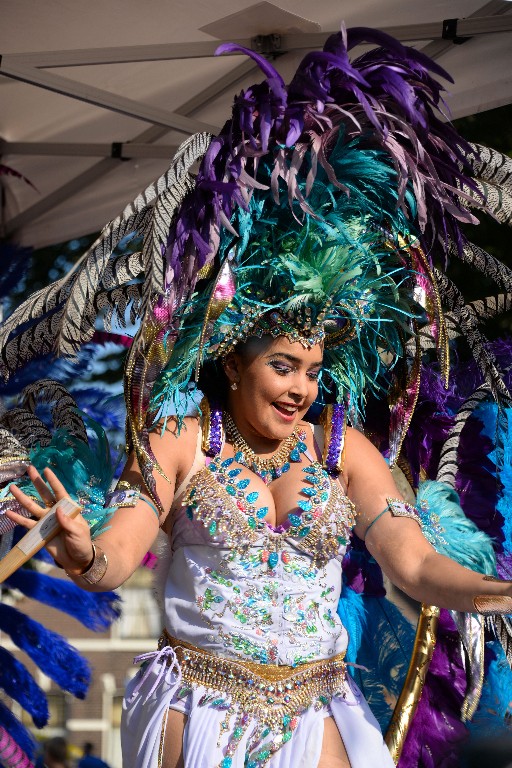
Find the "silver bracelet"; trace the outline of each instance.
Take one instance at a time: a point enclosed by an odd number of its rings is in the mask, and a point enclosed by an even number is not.
[[[93,558],[91,564],[84,573],[80,574],[80,577],[89,584],[95,584],[99,583],[106,573],[108,566],[108,560],[106,555],[102,549],[93,543],[92,545],[93,549]]]

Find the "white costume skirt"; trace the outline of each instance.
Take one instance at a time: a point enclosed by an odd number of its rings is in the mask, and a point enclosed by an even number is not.
[[[193,686],[183,685],[178,661],[173,650],[167,646],[163,650],[140,657],[145,663],[127,687],[123,708],[121,733],[124,768],[160,768],[160,755],[169,708],[183,712],[187,717],[183,738],[184,768],[314,768],[318,765],[322,747],[324,718],[330,716],[334,718],[344,743],[352,768],[394,768],[394,763],[384,741],[378,724],[350,675],[346,676],[343,692],[330,698],[323,706],[310,706],[298,717],[292,718],[291,729],[284,738],[262,727],[255,716],[240,715],[236,708],[222,705],[229,700],[201,685]]]

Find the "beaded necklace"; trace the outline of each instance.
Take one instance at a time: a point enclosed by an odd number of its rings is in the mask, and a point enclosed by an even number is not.
[[[224,421],[227,435],[233,445],[236,462],[254,471],[267,485],[290,469],[290,462],[301,462],[301,454],[306,453],[307,447],[305,442],[306,436],[305,431],[297,427],[289,437],[284,440],[276,452],[268,458],[259,457],[250,447],[240,433],[230,413],[224,412]]]

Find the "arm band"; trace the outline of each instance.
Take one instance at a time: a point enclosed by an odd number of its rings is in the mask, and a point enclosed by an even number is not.
[[[377,515],[370,523],[367,527],[363,537],[363,541],[365,540],[367,536],[369,531],[374,524],[389,510],[389,505],[387,505],[384,510]]]
[[[418,510],[410,504],[400,499],[388,497],[386,500],[387,502],[387,507],[373,519],[368,526],[364,534],[363,541],[365,540],[371,527],[389,510],[393,517],[407,517],[415,520],[423,530],[422,522]]]
[[[144,495],[140,493],[139,497],[139,501],[142,501],[149,505],[155,513],[159,521],[160,519],[160,515],[156,507],[152,501]]]

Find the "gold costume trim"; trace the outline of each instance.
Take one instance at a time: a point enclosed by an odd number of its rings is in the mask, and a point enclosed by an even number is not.
[[[283,719],[286,715],[293,717],[304,711],[317,699],[326,704],[336,694],[344,695],[346,687],[346,666],[344,661],[345,653],[337,654],[330,659],[307,662],[297,667],[282,665],[263,664],[218,656],[174,637],[164,630],[158,645],[159,651],[167,645],[173,648],[181,668],[182,680],[189,685],[198,685],[229,695],[233,703],[239,705],[244,712],[257,717],[260,721],[274,730],[282,728]]]
[[[435,646],[438,626],[440,609],[435,606],[423,606],[418,622],[414,646],[408,671],[404,685],[395,707],[391,721],[385,736],[385,741],[396,765],[399,761],[408,731],[418,705]]]

